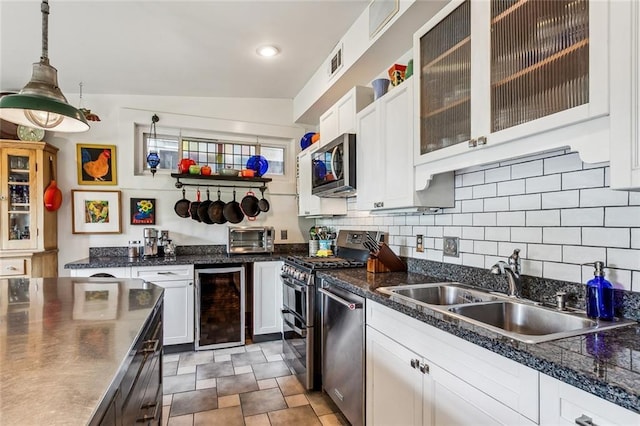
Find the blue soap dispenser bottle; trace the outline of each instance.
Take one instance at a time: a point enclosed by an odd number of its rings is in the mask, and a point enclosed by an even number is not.
[[[586,307],[587,316],[593,318],[608,320],[613,320],[613,287],[611,283],[604,278],[604,263],[597,260],[594,264],[595,269],[593,278],[587,282]]]

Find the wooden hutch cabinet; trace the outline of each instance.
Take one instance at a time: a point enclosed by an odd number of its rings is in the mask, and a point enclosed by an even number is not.
[[[52,179],[52,168],[55,168],[58,148],[43,142],[31,142],[11,140],[0,140],[0,278],[19,277],[57,277],[57,213],[49,211],[45,208],[43,200],[44,191]]]

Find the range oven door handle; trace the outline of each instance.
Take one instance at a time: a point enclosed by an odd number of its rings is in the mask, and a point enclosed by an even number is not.
[[[288,326],[301,336],[302,338],[306,338],[307,331],[300,328],[296,326],[286,319],[285,314],[288,314],[293,313],[290,310],[284,309],[281,311],[281,315],[284,322]]]
[[[363,307],[362,303],[354,303],[346,300],[326,290],[321,288],[322,289],[318,289],[319,292],[337,302],[346,307],[350,310],[362,309]]]
[[[283,277],[283,284],[293,289],[298,292],[304,292],[306,289],[304,285],[300,284],[298,284],[287,277]]]

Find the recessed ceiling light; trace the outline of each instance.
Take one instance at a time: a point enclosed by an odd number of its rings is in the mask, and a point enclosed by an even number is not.
[[[276,56],[280,52],[278,48],[274,46],[268,45],[264,46],[262,46],[257,49],[256,52],[259,56],[266,57],[271,57]]]

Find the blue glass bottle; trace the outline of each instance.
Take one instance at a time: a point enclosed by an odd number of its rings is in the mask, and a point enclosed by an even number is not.
[[[598,261],[594,263],[595,269],[594,274],[594,278],[587,282],[586,308],[587,316],[594,318],[606,320],[613,320],[613,287],[611,283],[605,279],[603,270],[604,266],[603,262]]]

